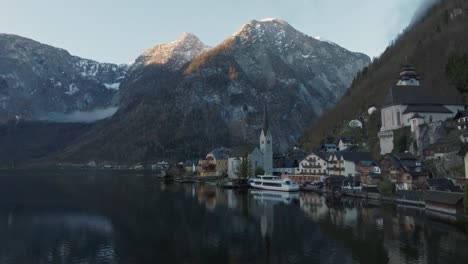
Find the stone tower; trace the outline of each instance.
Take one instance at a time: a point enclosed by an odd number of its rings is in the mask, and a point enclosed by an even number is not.
[[[263,158],[263,167],[267,175],[272,175],[273,173],[273,145],[271,132],[269,128],[268,111],[266,104],[264,110],[263,126],[262,131],[260,137],[260,151],[262,152]]]

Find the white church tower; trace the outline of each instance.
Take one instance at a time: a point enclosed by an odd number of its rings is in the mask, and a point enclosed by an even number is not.
[[[273,155],[272,136],[269,128],[268,111],[267,107],[265,104],[264,115],[263,126],[262,131],[260,137],[260,151],[262,152],[263,160],[263,167],[267,175],[272,175],[273,173]]]

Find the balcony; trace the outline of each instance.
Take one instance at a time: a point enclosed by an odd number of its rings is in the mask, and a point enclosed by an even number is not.
[[[312,164],[304,165],[303,163],[302,167],[304,168],[315,169],[321,169],[322,167],[320,165],[316,164]]]

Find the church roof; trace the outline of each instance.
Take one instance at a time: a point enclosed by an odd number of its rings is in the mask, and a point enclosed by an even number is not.
[[[415,119],[423,119],[423,118],[419,113],[415,113],[413,116],[408,119],[408,120]]]
[[[409,105],[405,110],[403,113],[403,114],[412,113],[454,113],[451,111],[443,105]],[[421,118],[423,117],[418,117]]]
[[[458,119],[464,117],[468,117],[468,111],[466,110],[461,110],[463,111],[458,111],[454,118],[454,119]]]
[[[429,88],[421,86],[394,86],[390,88],[390,89],[385,99],[384,106],[399,105],[463,105],[462,97],[459,92],[447,89],[443,89]]]

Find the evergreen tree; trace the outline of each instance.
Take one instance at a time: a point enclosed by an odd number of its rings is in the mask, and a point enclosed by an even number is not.
[[[241,158],[241,162],[237,171],[236,175],[241,179],[245,179],[250,178],[251,174],[251,167],[249,163],[247,155],[245,155]]]
[[[257,176],[260,175],[264,175],[265,173],[265,171],[263,167],[257,167],[255,170],[255,174],[253,175]]]

